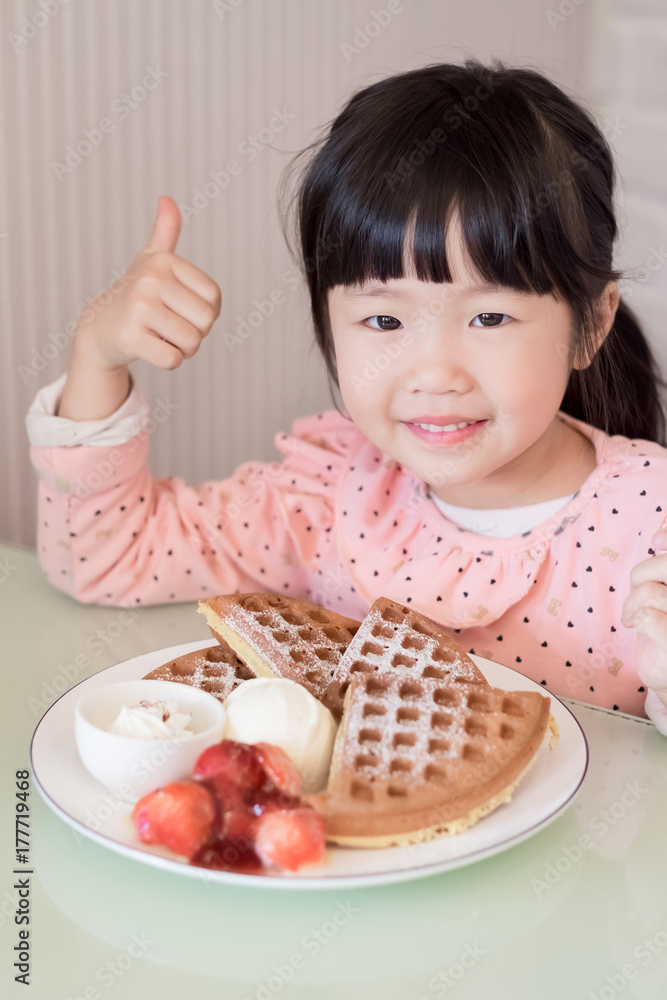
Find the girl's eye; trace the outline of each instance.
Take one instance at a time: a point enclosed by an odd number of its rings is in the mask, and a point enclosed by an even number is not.
[[[507,325],[498,320],[505,316],[509,321],[511,318],[508,314],[492,313],[484,312],[474,317],[473,322],[474,324],[474,319],[481,318],[483,321],[481,326],[488,328],[501,325]],[[486,322],[487,318],[491,320],[491,322]]]
[[[395,317],[383,315],[373,316],[366,319],[363,323],[368,323],[372,320],[378,320],[379,324],[378,326],[373,326],[370,328],[378,329],[385,332],[391,332],[399,328],[402,324]]]

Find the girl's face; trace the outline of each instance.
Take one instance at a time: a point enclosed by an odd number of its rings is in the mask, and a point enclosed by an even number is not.
[[[454,284],[426,283],[412,277],[330,289],[328,300],[341,393],[349,415],[368,439],[426,483],[441,499],[467,507],[504,507],[534,503],[573,493],[595,466],[594,449],[588,440],[556,418],[569,379],[570,306],[553,298],[498,288],[482,288],[466,264],[454,225],[447,232],[447,253]],[[450,429],[435,432],[418,428],[417,423],[436,424]],[[451,425],[465,423],[469,426],[452,430]]]

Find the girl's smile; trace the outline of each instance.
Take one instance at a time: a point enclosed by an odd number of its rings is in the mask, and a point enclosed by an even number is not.
[[[446,417],[447,425],[440,426],[437,418],[420,417],[418,421],[404,421],[406,427],[419,438],[428,443],[441,446],[450,446],[466,440],[482,428],[487,422],[486,420],[470,421],[455,415]]]

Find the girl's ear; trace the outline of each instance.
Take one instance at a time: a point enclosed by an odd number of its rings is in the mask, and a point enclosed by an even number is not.
[[[594,349],[592,354],[586,354],[583,348],[576,353],[573,365],[573,369],[582,370],[588,368],[611,330],[619,303],[619,296],[618,283],[614,281],[607,284],[600,297],[597,307],[598,318],[594,338]]]

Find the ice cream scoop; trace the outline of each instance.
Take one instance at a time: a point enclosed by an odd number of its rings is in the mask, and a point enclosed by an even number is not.
[[[326,787],[337,725],[332,713],[300,684],[285,678],[259,678],[247,679],[227,697],[223,704],[226,711],[224,738],[247,743],[265,742],[281,747],[298,768],[302,776],[304,793],[318,793]]]

